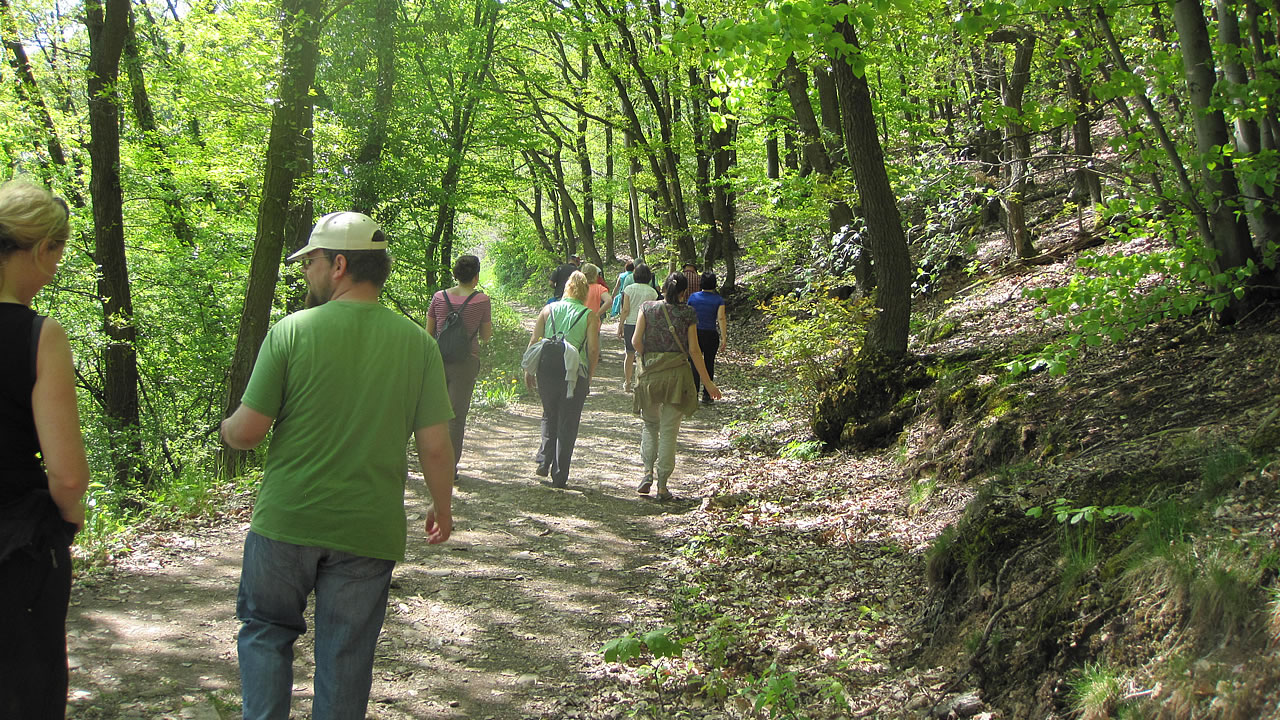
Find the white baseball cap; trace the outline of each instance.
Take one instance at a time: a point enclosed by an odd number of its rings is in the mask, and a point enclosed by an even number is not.
[[[386,236],[380,232],[381,228],[374,220],[364,214],[353,212],[336,212],[322,216],[314,227],[305,246],[287,258],[286,262],[294,261],[316,249],[335,250],[387,250]]]

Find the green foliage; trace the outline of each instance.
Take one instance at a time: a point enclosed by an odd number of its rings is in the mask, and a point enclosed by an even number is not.
[[[1180,240],[1172,249],[1124,254],[1086,253],[1076,262],[1083,271],[1075,275],[1066,286],[1025,290],[1025,296],[1042,302],[1036,316],[1044,320],[1062,319],[1067,335],[1039,352],[1016,358],[1006,366],[1015,376],[1044,366],[1054,375],[1064,374],[1070,363],[1088,348],[1118,342],[1145,326],[1164,319],[1186,317],[1205,308],[1220,313],[1232,299],[1244,297],[1247,284],[1264,269],[1250,261],[1244,266],[1216,274],[1211,267],[1213,254],[1197,236]],[[1122,220],[1106,231],[1107,238],[1118,243],[1158,236],[1169,227],[1145,216],[1123,221],[1130,214],[1148,210],[1127,200],[1114,200],[1106,209],[1106,216]],[[1267,267],[1274,266],[1274,247],[1268,255]],[[1185,216],[1172,227],[1186,223]]]
[[[842,300],[834,296],[835,280],[819,279],[796,293],[779,297],[761,307],[768,317],[769,344],[756,364],[793,369],[796,373],[797,384],[790,389],[808,406],[817,401],[822,382],[833,377],[843,361],[860,346],[872,310],[870,302],[865,300]]]
[[[1113,717],[1122,701],[1122,688],[1121,679],[1116,671],[1099,663],[1087,663],[1074,678],[1068,681],[1071,691],[1070,695],[1073,708],[1084,720],[1098,720]]]
[[[1122,505],[1100,507],[1093,505],[1077,507],[1065,498],[1057,498],[1052,506],[1039,506],[1028,509],[1025,515],[1036,518],[1042,517],[1047,510],[1059,525],[1059,543],[1064,562],[1061,575],[1063,592],[1067,592],[1098,566],[1097,521],[1108,521],[1126,517],[1137,520],[1144,519],[1151,516],[1151,511],[1146,508]]]
[[[674,628],[661,627],[637,636],[631,633],[607,641],[603,647],[602,651],[605,662],[627,664],[637,660],[644,660],[639,667],[641,676],[647,678],[658,696],[659,717],[666,716],[663,688],[664,681],[670,673],[664,660],[677,660],[684,654],[685,640],[678,637]]]
[[[816,440],[808,441],[793,440],[787,443],[779,452],[779,456],[785,459],[804,460],[812,460],[820,457],[822,449],[822,443]]]
[[[930,477],[913,478],[908,492],[909,506],[914,508],[925,504],[932,498],[936,491],[938,483],[937,477]]]
[[[771,664],[759,678],[748,678],[745,686],[738,693],[750,700],[753,708],[756,712],[767,711],[769,718],[797,718],[797,711],[800,705],[797,680],[795,673],[782,670],[776,662]]]

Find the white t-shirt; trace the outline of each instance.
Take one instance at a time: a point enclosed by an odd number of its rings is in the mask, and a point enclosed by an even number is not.
[[[645,302],[657,299],[658,293],[649,284],[633,283],[623,289],[623,295],[629,299],[628,312],[623,325],[636,325],[641,307]]]

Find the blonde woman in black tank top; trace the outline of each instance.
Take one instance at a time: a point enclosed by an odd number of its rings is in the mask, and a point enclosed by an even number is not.
[[[83,496],[90,479],[79,423],[71,353],[66,334],[56,321],[39,317],[30,306],[37,292],[53,279],[69,236],[69,214],[66,204],[41,188],[19,180],[0,185],[0,559],[0,697],[0,718],[64,718],[68,683],[65,624],[71,577],[70,541],[84,521]]]

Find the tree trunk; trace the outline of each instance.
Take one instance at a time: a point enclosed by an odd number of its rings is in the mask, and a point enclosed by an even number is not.
[[[1074,113],[1072,128],[1073,150],[1075,157],[1074,188],[1070,198],[1078,202],[1089,201],[1093,207],[1102,203],[1101,183],[1098,174],[1092,167],[1095,160],[1091,134],[1091,121],[1089,113],[1089,93],[1080,72],[1079,64],[1063,49],[1064,55],[1061,61],[1069,103]]]
[[[90,194],[92,199],[95,240],[95,260],[99,267],[98,292],[103,311],[106,344],[103,353],[105,413],[107,417],[114,482],[122,489],[147,480],[140,435],[136,330],[133,319],[130,282],[127,265],[123,220],[123,198],[120,180],[120,132],[118,100],[115,93],[123,48],[128,36],[129,0],[85,3],[85,20],[90,42],[88,85],[90,132],[89,151],[91,162]]]
[[[608,189],[605,205],[605,254],[607,263],[617,263],[615,238],[614,199],[614,180],[615,176],[614,167],[615,160],[614,156],[613,125],[605,124],[605,146],[606,182]]]
[[[1213,106],[1213,91],[1216,75],[1206,20],[1198,0],[1174,0],[1173,15],[1183,51],[1183,62],[1194,123],[1197,148],[1201,158],[1200,176],[1209,198],[1208,214],[1211,233],[1205,239],[1208,246],[1218,252],[1210,264],[1216,274],[1243,265],[1256,257],[1245,219],[1239,211],[1239,190],[1230,156],[1222,153],[1219,149],[1228,145],[1230,139],[1224,114]],[[1223,319],[1228,321],[1234,319],[1234,312],[1226,312]],[[1217,168],[1210,168],[1205,163],[1211,159],[1217,162]],[[1214,287],[1221,292],[1226,287]]]
[[[911,263],[900,214],[884,162],[882,147],[878,137],[870,91],[865,76],[856,74],[846,57],[833,57],[833,68],[839,96],[846,149],[849,155],[867,224],[869,244],[876,263],[877,286],[874,295],[874,303],[878,311],[870,322],[864,346],[866,352],[895,358],[906,355],[910,317],[910,279]],[[860,50],[854,27],[845,19],[836,24],[836,29],[855,52]]]
[[[997,31],[988,38],[991,43],[1015,43],[1015,57],[1012,70],[1001,79],[1001,99],[1009,119],[1005,125],[1004,147],[1009,163],[1007,190],[1001,199],[1005,211],[1006,237],[1012,250],[1018,258],[1029,258],[1036,254],[1026,222],[1024,201],[1031,152],[1029,139],[1025,127],[1020,120],[1022,113],[1022,98],[1030,77],[1030,69],[1036,37],[1029,28]]]
[[[67,160],[50,112],[40,93],[34,73],[21,38],[8,0],[0,0],[0,32],[3,36],[3,42],[9,54],[9,63],[14,72],[13,78],[17,97],[35,121],[46,132],[45,145],[49,160],[54,166],[67,167]],[[85,207],[84,198],[70,185],[68,195],[74,207]],[[46,184],[50,184],[53,178],[43,163],[36,163],[37,172]]]
[[[1135,93],[1135,100],[1142,108],[1147,119],[1157,137],[1174,172],[1187,203],[1195,219],[1198,231],[1206,244],[1211,245],[1213,232],[1211,228],[1207,211],[1199,201],[1198,194],[1191,182],[1176,146],[1167,132],[1164,122],[1151,101],[1144,93]],[[1100,5],[1095,7],[1095,14],[1099,29],[1109,49],[1117,69],[1127,73],[1133,73],[1112,31],[1105,8]]]
[[[1248,55],[1240,36],[1238,13],[1232,0],[1214,0],[1218,22],[1218,41],[1228,49],[1223,54],[1224,91],[1237,108],[1234,137],[1236,149],[1235,157],[1246,162],[1262,152],[1260,124],[1246,114],[1248,110],[1243,94],[1247,92],[1250,80],[1242,59]],[[1241,178],[1241,188],[1248,201],[1243,203],[1255,248],[1261,251],[1280,239],[1280,218],[1274,210],[1277,198],[1246,178]]]
[[[129,15],[128,36],[124,49],[123,59],[130,85],[134,115],[145,142],[155,153],[160,162],[156,164],[158,178],[157,182],[162,193],[161,212],[178,240],[184,246],[195,247],[195,233],[187,217],[184,200],[168,163],[168,151],[160,136],[147,90],[142,69],[142,60],[136,29],[136,22],[132,7]]]
[[[603,261],[595,240],[594,196],[591,159],[587,143],[588,120],[585,114],[579,114],[578,121],[576,143],[576,151],[581,176],[582,200],[580,238],[581,246],[588,261],[602,267]]]
[[[624,144],[630,159],[628,171],[628,191],[629,207],[628,205],[631,245],[630,251],[634,261],[638,264],[644,260],[643,248],[644,246],[641,228],[641,218],[637,184],[636,179],[642,170],[639,158],[635,153],[636,141],[629,130],[624,133]]]
[[[1254,71],[1257,77],[1264,77],[1272,83],[1277,82],[1276,73],[1272,68],[1275,60],[1274,47],[1269,44],[1264,37],[1260,25],[1260,9],[1254,0],[1245,0],[1245,4]],[[1270,151],[1280,147],[1280,126],[1275,108],[1269,104],[1262,118],[1260,143],[1263,150]],[[1271,49],[1271,56],[1267,54]]]
[[[378,0],[375,11],[374,35],[372,42],[376,55],[376,85],[374,91],[373,104],[368,113],[369,122],[366,137],[355,159],[355,186],[353,190],[352,210],[374,217],[380,199],[379,184],[382,178],[381,169],[381,160],[387,140],[387,121],[393,107],[396,76],[396,25],[399,3],[395,0]]]
[[[305,148],[311,141],[312,95],[318,56],[318,39],[325,0],[284,0],[282,58],[280,82],[281,96],[273,108],[264,177],[245,301],[240,320],[235,351],[229,371],[225,411],[228,417],[238,406],[269,324],[283,250],[295,206],[293,197],[296,183],[308,160]],[[247,453],[223,446],[218,469],[222,477],[236,477],[242,473]]]

